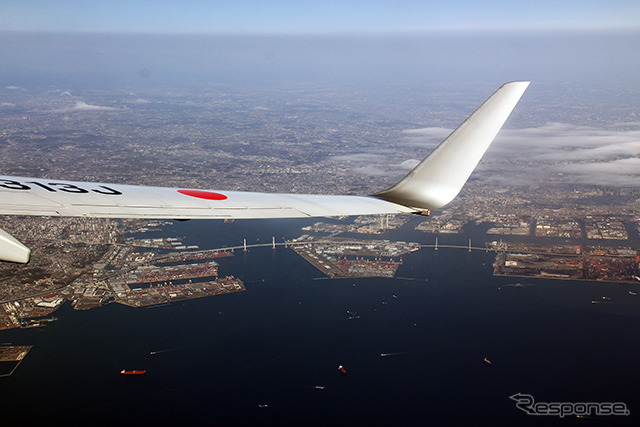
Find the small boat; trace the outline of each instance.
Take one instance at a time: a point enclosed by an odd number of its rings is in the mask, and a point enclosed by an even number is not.
[[[485,363],[489,365],[492,365],[492,362],[488,359],[485,357],[483,361]]]
[[[325,388],[325,386],[322,386],[319,385],[315,386],[315,389],[322,390],[326,389]]]
[[[341,364],[338,368],[338,369],[342,374],[346,375],[346,371],[344,367]]]
[[[121,376],[122,375],[142,375],[146,374],[146,370],[124,370],[124,369],[120,371]]]

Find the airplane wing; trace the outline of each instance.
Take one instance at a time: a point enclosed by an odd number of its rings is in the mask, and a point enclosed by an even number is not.
[[[432,209],[438,209],[450,202],[459,192],[528,86],[530,82],[511,82],[502,86],[468,118],[427,157],[396,185],[382,192],[369,196],[345,196],[262,193],[199,190],[186,188],[168,188],[80,182],[35,178],[0,176],[0,215],[66,216],[114,218],[201,219],[237,219],[284,218],[401,213],[427,213]],[[7,233],[0,229],[0,260],[27,263],[30,255],[29,249]]]

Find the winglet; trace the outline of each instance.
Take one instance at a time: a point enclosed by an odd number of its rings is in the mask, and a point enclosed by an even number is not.
[[[390,188],[373,196],[421,211],[441,208],[456,197],[527,88],[530,82],[526,81],[518,81],[504,84],[440,144],[419,164],[397,184]]]
[[[30,258],[30,249],[25,246],[7,232],[0,228],[0,261],[4,261],[20,263],[27,263]]]

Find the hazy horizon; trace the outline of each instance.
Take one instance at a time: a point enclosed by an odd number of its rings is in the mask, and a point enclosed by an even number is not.
[[[173,1],[169,0],[146,1],[142,0],[59,0],[54,2],[43,0],[18,1],[6,0],[0,3],[0,28],[11,30],[44,31],[165,33],[196,34],[231,33],[235,34],[252,33],[288,34],[297,33],[392,32],[506,30],[611,30],[640,29],[640,4],[627,0],[567,0],[560,2],[551,0],[521,1],[496,0],[479,2],[471,0],[392,1],[387,0],[309,0],[298,2],[283,0],[220,0],[213,2],[194,0]]]
[[[154,109],[197,108],[215,115],[226,96],[244,99],[250,108],[272,108],[283,116],[291,104],[349,112],[354,118],[342,120],[349,127],[360,121],[381,120],[387,129],[397,129],[394,141],[373,148],[368,136],[342,135],[338,138],[355,138],[365,145],[339,146],[333,156],[319,159],[348,168],[361,176],[399,176],[438,141],[423,137],[434,129],[444,129],[443,138],[504,81],[527,80],[533,82],[475,176],[494,182],[524,185],[538,185],[559,182],[623,186],[640,184],[639,148],[640,66],[640,32],[519,32],[514,30],[470,33],[433,32],[416,35],[309,35],[305,36],[74,34],[0,32],[0,54],[4,60],[0,73],[0,110],[6,113],[53,112],[59,114],[124,114],[149,107],[149,98],[153,93]],[[36,94],[45,91],[57,100],[53,105],[38,105]],[[318,122],[298,122],[300,132]],[[318,161],[316,152],[307,152],[306,162]],[[311,115],[309,120],[323,120],[322,114]],[[233,120],[251,120],[251,113]],[[400,131],[414,131],[410,138]],[[397,156],[389,164],[388,155]]]
[[[640,33],[593,33],[507,32],[479,32],[471,37],[466,33],[428,33],[416,35],[274,35],[264,36],[242,35],[160,35],[32,33],[0,32],[0,53],[4,56],[0,77],[9,86],[17,79],[57,75],[58,79],[84,78],[88,84],[103,84],[111,79],[116,84],[135,84],[144,79],[146,84],[155,81],[180,85],[186,82],[228,81],[265,82],[284,79],[354,83],[402,83],[409,86],[427,81],[444,82],[471,80],[476,84],[521,80],[539,82],[584,83],[591,82],[595,86],[626,86],[630,91],[639,86],[640,59],[636,53],[640,50]]]

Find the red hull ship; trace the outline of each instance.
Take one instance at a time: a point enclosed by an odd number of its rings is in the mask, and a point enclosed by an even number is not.
[[[124,370],[124,369],[120,371],[121,376],[122,375],[142,375],[146,374],[146,370]]]

